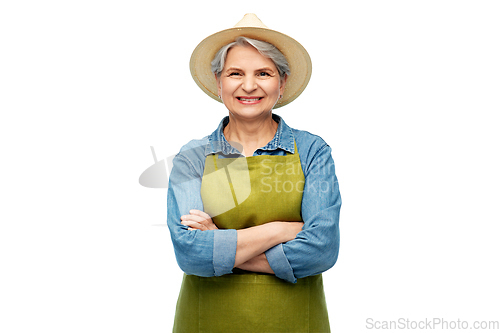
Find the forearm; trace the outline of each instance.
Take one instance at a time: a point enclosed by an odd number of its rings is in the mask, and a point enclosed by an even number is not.
[[[249,271],[266,273],[273,274],[274,274],[274,272],[270,266],[266,257],[265,253],[262,253],[242,264],[237,267],[238,268]]]
[[[307,220],[303,231],[292,241],[282,244],[281,246],[295,277],[300,278],[322,273],[334,266],[338,257],[340,240],[339,217],[341,202],[339,197],[337,202],[315,214],[311,215],[306,211],[304,215]],[[270,263],[277,276],[280,275],[274,264],[271,256],[269,256]]]
[[[294,238],[297,233],[293,234],[293,231],[286,227],[285,222],[272,222],[244,229],[237,230],[237,246],[234,266],[236,267],[263,253],[270,248],[280,243],[288,241]]]

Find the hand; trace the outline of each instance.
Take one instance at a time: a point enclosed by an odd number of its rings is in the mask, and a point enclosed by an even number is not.
[[[267,273],[271,274],[275,274],[268,262],[265,253],[263,253],[259,255],[235,267],[248,271],[259,272]]]
[[[204,231],[207,230],[215,230],[219,228],[213,223],[211,217],[207,213],[194,209],[189,211],[190,214],[181,216],[181,224],[188,226],[188,230],[196,230],[196,229]]]

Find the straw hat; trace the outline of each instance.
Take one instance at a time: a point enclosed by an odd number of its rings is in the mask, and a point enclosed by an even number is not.
[[[193,52],[190,61],[190,68],[191,74],[196,83],[207,95],[220,102],[222,102],[218,97],[218,91],[214,75],[211,70],[211,62],[220,48],[229,43],[234,42],[237,37],[242,36],[267,42],[272,44],[280,50],[288,61],[291,73],[288,77],[283,98],[278,101],[274,108],[278,108],[291,102],[299,96],[308,84],[311,75],[312,67],[310,56],[302,45],[292,38],[286,35],[271,29],[264,25],[260,19],[254,14],[247,14],[232,28],[226,29],[209,36],[199,43]]]

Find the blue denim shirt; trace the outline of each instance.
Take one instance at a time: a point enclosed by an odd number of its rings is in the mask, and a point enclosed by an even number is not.
[[[339,248],[339,216],[341,205],[341,198],[330,147],[318,136],[305,131],[290,128],[279,116],[273,114],[273,119],[278,122],[278,128],[274,138],[265,146],[256,150],[253,155],[286,155],[286,152],[295,153],[294,140],[297,146],[305,179],[301,210],[304,226],[295,239],[275,246],[264,252],[269,263],[278,278],[294,283],[300,278],[321,273],[332,267],[337,260]],[[170,175],[167,202],[167,220],[177,261],[181,269],[187,274],[206,277],[230,274],[234,266],[238,233],[234,229],[216,230],[187,230],[188,227],[181,224],[180,216],[188,214],[191,209],[204,210],[200,192],[206,156],[216,153],[233,156],[242,156],[239,151],[227,143],[222,131],[229,121],[229,117],[225,117],[212,134],[200,140],[193,140],[186,144],[175,157]]]

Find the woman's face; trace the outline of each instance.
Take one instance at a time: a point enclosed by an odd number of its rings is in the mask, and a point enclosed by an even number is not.
[[[250,46],[234,46],[228,51],[224,67],[219,78],[216,77],[219,95],[231,114],[239,116],[239,117],[251,119],[270,112],[284,90],[286,79],[281,80],[277,69],[272,60],[263,56],[254,48]]]

